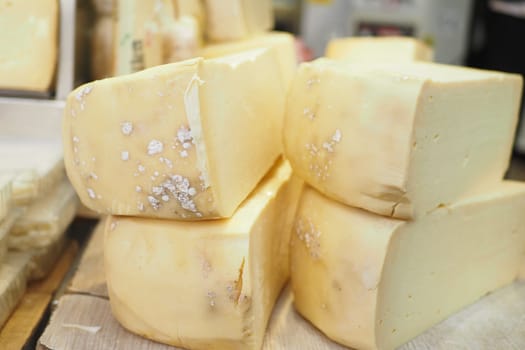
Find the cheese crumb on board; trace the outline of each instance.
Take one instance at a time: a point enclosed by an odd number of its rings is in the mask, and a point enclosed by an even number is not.
[[[83,203],[89,208],[101,213],[110,214],[193,220],[229,217],[253,189],[282,152],[280,137],[284,108],[285,89],[275,51],[262,48],[213,59],[196,59],[155,67],[135,74],[92,82],[73,91],[68,98],[63,120],[63,139],[66,169],[69,177]],[[76,96],[88,87],[90,92],[79,101]]]
[[[343,203],[383,215],[406,219],[420,217],[442,205],[446,205],[466,196],[477,194],[501,181],[509,164],[522,87],[522,78],[517,75],[429,63],[383,64],[362,64],[320,59],[311,63],[302,64],[289,92],[284,127],[284,143],[285,153],[296,173],[308,183],[326,195]]]
[[[335,59],[342,59],[349,62],[360,63],[380,62],[401,63],[416,61],[433,61],[433,49],[421,40],[409,37],[350,37],[348,38],[340,38],[332,39],[327,45],[325,57]]]
[[[104,258],[110,301],[113,313],[119,322],[129,330],[160,342],[192,349],[260,349],[268,320],[275,302],[289,274],[288,265],[288,251],[290,234],[297,203],[302,187],[302,181],[294,177],[288,163],[281,160],[230,219],[199,222],[170,221],[127,217],[108,217],[105,228]]]
[[[310,187],[303,191],[291,240],[291,273],[295,307],[308,320],[330,338],[351,348],[388,350],[396,348],[462,308],[476,301],[487,293],[510,283],[516,278],[525,245],[525,184],[509,181],[487,189],[485,194],[472,197],[439,209],[415,221],[410,222],[389,218],[344,205],[329,199]]]

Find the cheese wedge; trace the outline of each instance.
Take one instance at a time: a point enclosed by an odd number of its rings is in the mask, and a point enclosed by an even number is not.
[[[5,1],[0,4],[0,32],[4,33],[0,38],[0,89],[33,91],[44,92],[49,90],[53,82],[57,59],[58,17],[58,0],[19,0],[15,1]]]
[[[29,259],[29,255],[25,253],[9,253],[5,262],[0,265],[0,328],[5,323],[25,292],[27,279],[27,267]]]
[[[525,183],[505,182],[492,191],[439,209],[418,221],[408,222],[380,216],[330,200],[311,188],[304,190],[291,239],[291,264],[292,284],[297,310],[330,338],[349,347],[361,349],[394,349],[487,293],[512,282],[516,277],[525,243]]]
[[[243,39],[249,36],[258,34],[272,29],[274,20],[273,13],[273,5],[271,0],[205,0],[204,3],[206,11],[206,35],[209,41],[226,41]]]
[[[163,38],[158,17],[159,15],[156,10],[158,4],[157,0],[116,0],[115,6],[116,22],[114,27],[115,37],[114,43],[115,47],[114,52],[114,71],[116,75],[122,75],[131,73],[162,64],[163,54],[162,48],[163,44]]]
[[[0,174],[0,224],[7,215],[11,207],[12,185],[12,176]]]
[[[277,165],[230,219],[194,223],[119,217],[110,217],[106,225],[104,251],[106,276],[112,310],[115,317],[128,330],[160,342],[191,349],[260,349],[268,320],[275,302],[288,276],[288,251],[290,234],[298,198],[303,182],[293,177],[289,163],[281,161]]]
[[[200,53],[204,58],[212,58],[219,57],[252,49],[261,47],[272,48],[276,51],[278,60],[281,70],[281,75],[287,87],[289,86],[296,72],[298,59],[296,54],[295,43],[293,35],[283,32],[271,32],[251,37],[248,39],[238,41],[212,44],[203,47]]]
[[[8,174],[14,177],[12,185],[12,196],[13,200],[16,205],[26,205],[39,196],[44,194],[52,188],[64,177],[64,170],[62,146],[59,142],[39,140],[0,138],[0,169],[0,174]]]
[[[274,51],[259,49],[232,56],[208,60],[195,59],[153,68],[133,75],[97,81],[78,88],[68,97],[63,124],[63,137],[66,168],[69,176],[82,201],[88,208],[107,214],[180,219],[204,219],[230,216],[270,168],[281,153],[281,135],[285,93]]]
[[[343,59],[349,62],[360,63],[382,62],[397,63],[402,63],[416,61],[433,61],[433,49],[421,40],[409,37],[350,37],[344,38],[333,39],[328,43],[325,54],[326,57],[336,59]]]
[[[91,47],[92,48],[91,71],[91,76],[95,79],[101,79],[113,76],[114,74],[113,70],[114,50],[113,20],[111,16],[102,16],[97,19],[93,31]]]
[[[296,173],[311,185],[333,199],[383,215],[406,219],[422,216],[440,206],[449,204],[463,197],[482,192],[501,181],[509,163],[521,96],[522,78],[516,75],[429,63],[385,64],[357,64],[322,59],[301,66],[289,92],[284,129],[285,153]]]
[[[9,233],[15,223],[21,216],[24,212],[24,209],[20,208],[13,208],[0,224],[0,266],[4,262],[7,255],[8,245],[8,239]]]
[[[63,179],[48,195],[41,198],[33,203],[16,222],[10,231],[8,242],[9,242],[9,249],[16,250],[25,251],[37,248],[42,248],[51,244],[64,234],[66,229],[74,218],[78,205],[78,200],[74,190],[67,180]]]

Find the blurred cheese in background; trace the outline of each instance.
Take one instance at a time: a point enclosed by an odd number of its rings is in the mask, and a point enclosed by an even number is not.
[[[281,75],[287,87],[295,74],[298,59],[296,54],[294,38],[291,34],[283,32],[270,32],[264,34],[258,35],[244,40],[213,44],[207,45],[200,50],[200,55],[206,58],[214,58],[240,52],[252,49],[265,47],[272,48],[276,51],[278,62],[281,68]]]
[[[112,16],[114,9],[116,0],[92,0],[96,13],[100,15]]]
[[[307,45],[312,48],[316,56],[322,56],[326,45],[330,39],[349,36],[411,36],[419,38],[430,44],[434,49],[434,59],[438,62],[452,64],[460,64],[464,61],[467,51],[467,43],[472,0],[449,0],[443,1],[421,0],[402,0],[398,1],[384,0],[343,0],[321,1],[308,0],[303,3],[302,13],[301,34]]]
[[[2,223],[8,212],[11,206],[12,187],[12,183],[13,175],[0,175],[0,223]]]
[[[113,26],[113,20],[111,16],[100,16],[96,21],[93,31],[91,50],[92,54],[91,63],[91,69],[92,79],[100,79],[113,76],[114,39]]]
[[[325,54],[326,58],[341,59],[352,62],[388,62],[392,63],[399,62],[426,61],[432,61],[433,55],[433,49],[422,41],[414,38],[406,37],[349,37],[343,38],[333,39],[328,43]]]
[[[8,239],[8,246],[10,250],[25,251],[32,253],[30,272],[30,279],[37,279],[45,276],[50,270],[65,245],[66,241],[65,231],[74,218],[78,204],[78,199],[72,187],[65,177],[50,191],[49,194],[40,198],[29,206],[23,214],[14,224],[10,231]]]
[[[41,0],[37,1],[31,0],[0,0],[0,7],[0,60],[0,90],[18,90],[42,92],[48,91],[54,82],[54,75],[57,61],[58,17],[58,0]]]
[[[12,187],[14,203],[18,205],[23,205],[28,203],[47,192],[64,177],[63,153],[60,141],[52,141],[29,139],[22,139],[0,138],[0,169],[0,174],[4,173],[10,174],[14,177]]]
[[[220,41],[237,40],[269,30],[273,28],[273,9],[271,0],[205,0],[206,15],[206,38],[210,41]]]

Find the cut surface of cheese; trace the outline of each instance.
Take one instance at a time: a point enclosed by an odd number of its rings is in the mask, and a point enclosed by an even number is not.
[[[13,176],[9,175],[4,175],[0,174],[0,224],[7,215],[11,207],[12,187],[12,182]]]
[[[107,214],[194,220],[230,216],[253,189],[279,156],[282,149],[280,138],[284,108],[284,90],[279,67],[273,50],[258,49],[240,54],[207,60],[200,58],[156,67],[132,75],[93,82],[79,88],[69,95],[63,121],[63,136],[65,160],[68,175],[82,201],[88,208]]]
[[[227,55],[261,47],[272,48],[276,50],[277,56],[281,69],[281,74],[286,86],[288,87],[297,69],[297,63],[298,61],[296,53],[294,38],[291,34],[283,32],[271,32],[265,34],[257,35],[244,40],[229,42],[211,44],[203,47],[200,53],[204,58],[213,58]]]
[[[0,266],[0,328],[4,324],[22,297],[26,290],[27,274],[27,268],[30,255],[23,253],[9,253],[6,260]]]
[[[44,92],[49,90],[53,82],[57,57],[58,0],[42,0],[36,2],[32,0],[19,0],[15,1],[0,1],[0,31],[5,34],[0,36],[0,89],[33,91]]]
[[[116,1],[115,8],[116,13],[114,31],[114,71],[116,75],[122,75],[131,73],[162,64],[163,54],[163,37],[160,27],[157,8],[158,4],[157,0],[123,0]]]
[[[350,62],[362,63],[379,62],[400,63],[416,61],[432,61],[433,57],[433,49],[420,40],[408,37],[351,37],[349,38],[343,38],[333,39],[328,43],[325,54],[326,57],[334,59],[343,59]]]
[[[284,143],[285,153],[296,173],[311,185],[333,199],[383,215],[406,219],[424,215],[442,205],[446,205],[466,196],[479,193],[501,181],[509,163],[517,120],[522,86],[521,76],[516,75],[429,63],[383,64],[355,64],[321,59],[314,62],[301,65],[289,91],[284,127]]]
[[[204,3],[206,11],[206,35],[208,40],[213,41],[219,41],[238,40],[270,30],[273,26],[273,7],[271,0],[205,0]]]
[[[16,205],[25,205],[39,196],[44,194],[52,188],[65,176],[64,169],[62,145],[58,142],[43,140],[39,140],[0,138],[0,169],[0,174],[7,174],[13,176],[12,191],[12,196],[13,200]]]
[[[291,241],[291,270],[293,291],[297,310],[330,338],[349,347],[363,349],[394,349],[487,293],[512,282],[516,277],[525,241],[525,183],[506,182],[485,194],[438,209],[420,220],[409,222],[381,216],[328,199],[312,188],[305,189],[299,206]]]
[[[65,234],[67,228],[74,218],[78,205],[78,199],[74,190],[67,179],[63,179],[49,194],[39,199],[29,206],[20,218],[15,223],[10,232],[8,241],[9,249],[24,251],[36,248],[43,248],[51,244]]]
[[[106,224],[104,251],[105,267],[111,306],[114,315],[125,328],[156,341],[192,349],[260,349],[268,320],[275,302],[289,274],[288,265],[288,251],[290,234],[297,203],[302,187],[302,181],[292,176],[291,168],[288,163],[280,161],[230,219],[200,222],[188,222],[118,217],[109,217]]]

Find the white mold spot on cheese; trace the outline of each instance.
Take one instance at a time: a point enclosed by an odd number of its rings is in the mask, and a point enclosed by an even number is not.
[[[361,282],[364,287],[368,290],[371,291],[377,289],[377,287],[379,283],[379,276],[377,272],[373,266],[366,266],[357,271],[361,276]]]
[[[121,130],[122,134],[123,134],[127,136],[131,135],[131,134],[133,131],[133,125],[131,122],[127,121],[121,123]]]
[[[80,103],[80,109],[83,110],[84,110],[85,101],[85,97],[89,94],[91,93],[92,89],[93,89],[91,85],[86,85],[84,88],[77,92],[76,97],[75,95],[76,100]]]
[[[73,151],[74,153],[78,153],[78,147],[74,146],[76,147],[73,147]]]
[[[168,202],[170,198],[170,194],[179,203],[182,208],[194,213],[198,216],[199,213],[193,200],[193,198],[197,193],[196,189],[190,185],[189,179],[180,175],[174,175],[169,177],[165,181],[158,186],[153,186],[150,195],[148,199],[152,198],[156,200],[156,206],[160,206],[159,198],[164,202]]]
[[[147,147],[147,152],[149,156],[154,155],[162,152],[163,150],[163,143],[157,140],[154,139],[150,141]]]
[[[141,164],[139,164],[137,168],[137,169],[139,172],[140,173],[144,173],[145,171],[145,167]]]
[[[127,151],[122,151],[121,154],[121,160],[126,161],[129,159],[129,152]]]
[[[148,196],[147,198],[149,203],[154,210],[158,210],[160,208],[161,204],[159,200],[152,196]]]
[[[141,193],[142,191],[142,187],[141,186],[137,186],[136,185],[135,190],[137,193]]]
[[[142,202],[138,202],[137,207],[140,212],[143,212],[145,209],[145,207],[143,203]]]
[[[87,192],[89,197],[92,199],[96,199],[96,195],[95,191],[91,188],[87,188]]]
[[[333,136],[332,137],[332,141],[336,143],[338,143],[340,142],[342,137],[342,133],[341,133],[340,129],[336,129]]]
[[[304,116],[311,120],[313,120],[315,119],[315,115],[314,111],[307,107],[305,109],[304,107],[303,114]]]
[[[162,195],[161,199],[165,202],[168,202],[169,200],[169,196],[167,195]]]
[[[98,176],[95,174],[97,173],[91,172],[88,176],[89,179],[98,180]]]
[[[72,139],[73,143],[78,143],[79,142],[79,138],[77,136],[73,136],[73,137]]]
[[[208,291],[207,296],[209,299],[209,303],[210,307],[214,308],[213,307],[215,306],[215,302],[216,294],[214,292],[210,291]]]
[[[317,229],[312,221],[308,218],[298,218],[295,223],[294,230],[299,240],[303,242],[309,252],[310,256],[314,259],[320,259],[320,247],[319,238],[321,234]]]
[[[183,159],[184,158],[188,157],[188,152],[186,150],[182,150],[180,153],[180,155]]]

